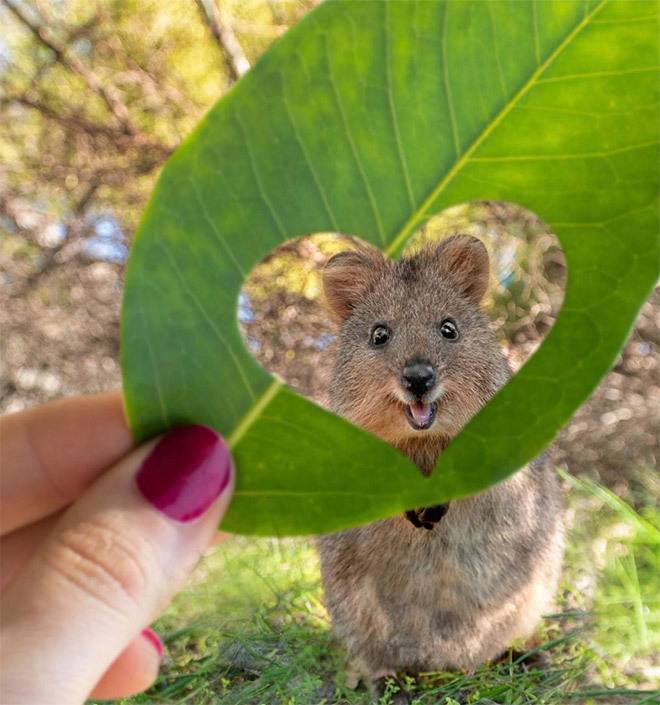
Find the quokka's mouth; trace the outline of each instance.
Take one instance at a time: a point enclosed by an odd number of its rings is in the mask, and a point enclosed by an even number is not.
[[[427,430],[431,428],[435,420],[437,412],[437,402],[425,403],[419,401],[406,405],[405,410],[405,416],[410,426],[415,430]]]

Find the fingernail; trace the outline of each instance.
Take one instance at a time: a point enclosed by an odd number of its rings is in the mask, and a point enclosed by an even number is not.
[[[160,658],[162,657],[164,652],[164,646],[162,641],[156,632],[149,627],[142,630],[142,636],[151,643],[157,652]]]
[[[229,483],[231,475],[231,458],[225,442],[219,434],[205,426],[195,425],[172,429],[162,438],[143,462],[136,476],[136,484],[143,496],[155,507],[172,519],[183,522],[192,521],[206,512]]]

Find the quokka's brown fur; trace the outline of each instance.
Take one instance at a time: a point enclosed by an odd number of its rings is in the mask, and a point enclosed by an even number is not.
[[[430,530],[414,525],[403,515],[318,538],[325,600],[334,631],[347,649],[350,663],[371,683],[397,671],[415,672],[448,668],[471,669],[501,654],[516,638],[529,636],[552,601],[560,570],[563,550],[562,503],[557,477],[543,456],[500,483],[477,495],[451,502],[445,515]],[[324,269],[324,288],[328,307],[342,325],[331,395],[331,409],[405,452],[425,474],[430,473],[440,453],[465,424],[510,377],[510,369],[479,306],[488,284],[488,257],[484,245],[474,237],[452,236],[435,248],[395,262],[366,246],[334,256]],[[437,395],[437,415],[429,430],[414,430],[404,411],[411,398],[402,385],[402,370],[411,359],[427,361],[437,374],[436,386],[424,397],[430,401]],[[369,336],[378,324],[387,326],[391,336],[386,344],[376,348]],[[442,337],[438,328],[447,317],[455,322],[460,336],[454,341]]]

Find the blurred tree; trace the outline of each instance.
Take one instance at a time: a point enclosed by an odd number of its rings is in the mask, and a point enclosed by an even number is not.
[[[129,238],[161,164],[214,101],[237,79],[280,31],[296,21],[313,2],[266,3],[260,2],[219,4],[216,0],[199,0],[194,3],[117,0],[102,3],[1,0],[0,21],[6,29],[0,47],[1,122],[0,143],[0,205],[5,221],[2,227],[33,245],[34,275],[21,282],[20,292],[54,264],[81,254],[78,241],[89,234],[95,223],[94,214],[111,212]],[[250,26],[261,27],[261,32],[251,32]],[[240,30],[249,21],[248,31]]]
[[[51,385],[51,393],[101,388],[118,382],[117,356],[118,294],[128,245],[161,165],[203,114],[259,56],[269,44],[317,3],[312,0],[251,0],[203,0],[167,3],[131,0],[0,0],[0,207],[0,260],[4,303],[0,317],[3,327],[2,357],[9,370],[2,375],[2,397],[11,399],[17,369],[34,367],[36,377],[51,365],[41,352],[56,341],[78,342],[70,357],[83,353],[107,359],[108,374],[92,364],[91,379],[79,380],[85,366],[73,365],[70,380],[65,368],[59,385]],[[114,294],[97,301],[94,294],[110,283]]]

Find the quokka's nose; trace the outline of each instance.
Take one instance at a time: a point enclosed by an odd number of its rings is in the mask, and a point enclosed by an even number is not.
[[[436,373],[431,363],[426,360],[422,360],[416,359],[405,364],[401,377],[401,381],[403,388],[407,391],[420,398],[436,384]]]

